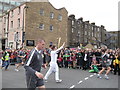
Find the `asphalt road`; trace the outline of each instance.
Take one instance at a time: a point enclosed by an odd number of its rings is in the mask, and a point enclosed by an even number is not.
[[[110,79],[108,80],[107,81],[104,77],[101,79],[97,78],[96,74],[94,73],[89,73],[88,71],[84,71],[79,69],[70,69],[60,68],[60,78],[63,80],[62,83],[56,83],[54,79],[54,73],[49,76],[48,81],[49,82],[45,83],[46,88],[65,88],[69,89],[78,88],[118,88],[118,77],[117,75],[113,75],[113,73],[110,73],[109,75]],[[2,71],[2,88],[26,88],[25,74],[24,69],[23,67],[20,67],[20,71],[18,72],[17,72],[14,70],[15,66],[10,66],[9,69],[9,71],[4,71],[4,68]],[[42,72],[44,74],[46,73],[48,69],[43,69]],[[104,76],[104,74],[101,75]]]
[[[2,89],[2,70],[0,68],[0,89]]]

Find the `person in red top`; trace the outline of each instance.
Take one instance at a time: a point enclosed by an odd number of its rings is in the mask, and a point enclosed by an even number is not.
[[[60,68],[63,67],[63,59],[61,53],[60,54],[58,58],[58,65]]]
[[[10,63],[14,63],[14,57],[15,59],[14,50],[11,50],[10,61]]]

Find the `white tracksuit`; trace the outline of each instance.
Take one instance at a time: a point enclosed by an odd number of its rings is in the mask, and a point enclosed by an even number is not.
[[[55,72],[55,80],[59,80],[59,70],[57,62],[57,58],[58,54],[57,56],[58,51],[62,49],[63,47],[62,45],[60,48],[54,51],[51,51],[51,56],[50,67],[44,78],[45,79],[47,80],[49,76],[52,72]]]

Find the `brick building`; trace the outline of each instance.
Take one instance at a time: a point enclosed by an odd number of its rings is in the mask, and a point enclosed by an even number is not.
[[[62,44],[62,42],[67,42],[67,21],[68,13],[66,9],[65,8],[57,9],[53,7],[51,3],[47,2],[33,2],[29,3],[26,3],[26,5],[28,8],[26,9],[25,18],[26,16],[25,21],[25,41],[28,40],[35,40],[40,37],[44,37],[47,46],[51,44],[55,44],[57,45],[60,38],[61,38],[61,40],[60,44]]]
[[[32,48],[32,46],[35,46],[35,43],[37,39],[41,37],[45,39],[47,48],[49,44],[56,44],[58,47],[58,41],[59,43],[59,47],[65,41],[67,46],[67,17],[68,13],[66,9],[64,8],[57,9],[53,7],[51,3],[49,2],[27,2],[23,4],[13,9],[12,9],[6,13],[3,17],[3,27],[2,26],[3,34],[3,39],[4,37],[6,46],[4,47],[9,47],[15,49],[19,48],[23,46],[26,48]],[[4,23],[5,20],[6,23]]]

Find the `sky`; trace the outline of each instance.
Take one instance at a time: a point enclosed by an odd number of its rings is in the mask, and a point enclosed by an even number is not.
[[[118,31],[118,3],[120,0],[49,0],[52,5],[56,8],[58,9],[64,7],[67,9],[68,13],[68,15],[73,14],[75,15],[76,19],[81,18],[79,17],[83,17],[83,21],[89,21],[90,23],[95,22],[96,25],[99,26],[104,25],[106,30],[109,31]]]

